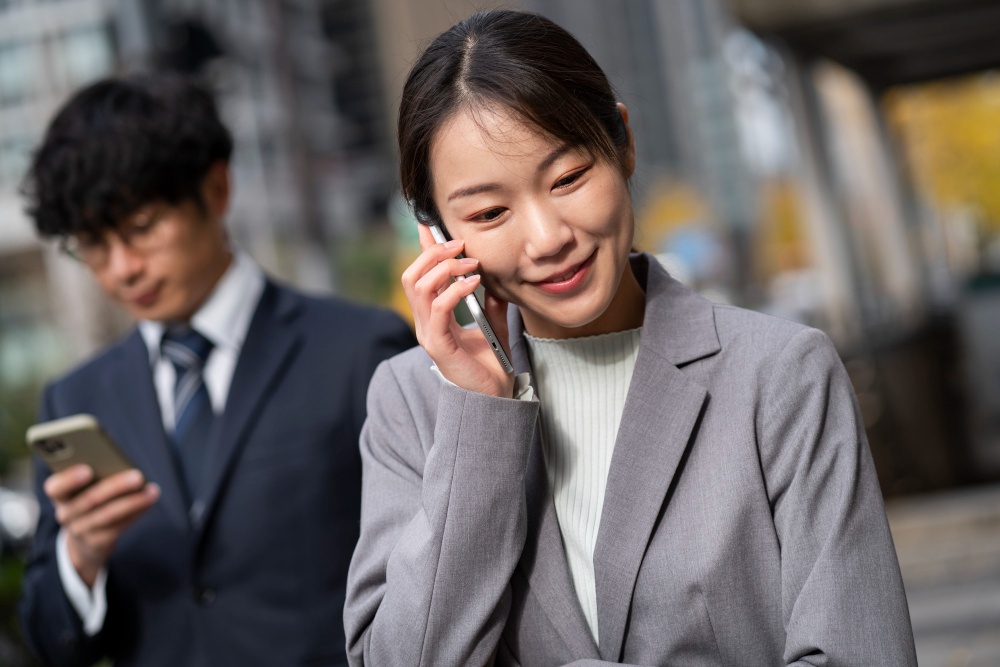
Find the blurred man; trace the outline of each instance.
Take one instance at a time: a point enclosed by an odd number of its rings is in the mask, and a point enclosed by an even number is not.
[[[402,319],[383,311],[304,295],[272,281],[247,257],[231,249],[223,223],[230,197],[228,161],[233,143],[206,91],[183,79],[149,77],[102,81],[79,92],[55,116],[25,180],[30,212],[41,235],[59,238],[65,253],[86,264],[103,290],[139,321],[135,332],[45,389],[40,420],[93,413],[137,468],[91,484],[93,472],[84,465],[53,474],[39,465],[36,491],[43,506],[34,551],[24,579],[22,622],[31,647],[51,666],[89,665],[108,655],[116,666],[334,665],[345,662],[342,610],[346,572],[357,536],[360,508],[360,463],[357,445],[369,379],[377,363],[415,343]]]

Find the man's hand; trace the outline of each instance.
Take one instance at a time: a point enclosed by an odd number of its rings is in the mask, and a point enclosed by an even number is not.
[[[87,465],[77,465],[50,476],[44,484],[45,492],[54,504],[56,519],[66,532],[68,553],[74,567],[88,587],[92,587],[101,568],[107,563],[123,530],[157,501],[161,491],[156,484],[146,483],[140,470],[131,469],[106,478],[88,487],[93,477],[93,470]]]

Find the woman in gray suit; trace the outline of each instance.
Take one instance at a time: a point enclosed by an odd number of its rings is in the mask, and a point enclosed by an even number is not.
[[[602,70],[573,37],[543,17],[509,10],[475,14],[438,37],[415,64],[404,89],[398,124],[403,191],[421,219],[443,225],[455,240],[440,245],[421,227],[422,253],[402,277],[422,346],[381,364],[372,382],[361,445],[364,467],[361,537],[351,565],[345,620],[350,660],[354,665],[543,665],[624,663],[638,665],[915,665],[914,649],[906,601],[875,475],[849,381],[829,339],[817,330],[736,308],[709,303],[676,281],[650,255],[630,253],[635,222],[628,184],[635,162],[628,110],[617,102]],[[479,329],[461,329],[452,310],[481,283],[488,291],[486,313],[509,350],[518,375],[504,373]]]

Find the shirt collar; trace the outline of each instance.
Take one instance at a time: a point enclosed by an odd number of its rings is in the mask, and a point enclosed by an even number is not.
[[[227,348],[238,354],[247,335],[252,317],[264,288],[265,280],[262,270],[245,254],[235,251],[233,261],[207,299],[191,318],[191,326],[211,341],[216,348]],[[152,364],[159,360],[161,342],[165,326],[163,322],[142,319],[137,325],[149,352]]]

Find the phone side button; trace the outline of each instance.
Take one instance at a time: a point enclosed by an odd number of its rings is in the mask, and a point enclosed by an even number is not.
[[[192,594],[196,603],[202,606],[209,606],[215,599],[216,594],[214,590],[210,588],[201,586],[194,586],[192,590]]]

